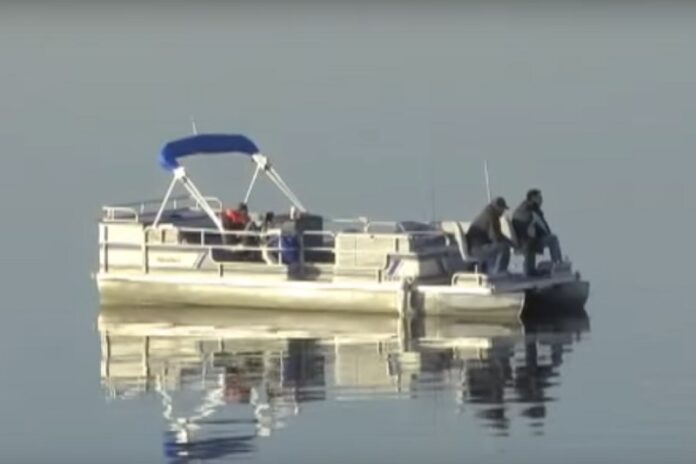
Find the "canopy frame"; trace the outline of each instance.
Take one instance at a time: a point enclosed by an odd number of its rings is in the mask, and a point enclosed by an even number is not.
[[[192,149],[173,156],[174,162],[167,158],[166,153],[173,145],[179,142],[189,143],[195,142],[197,138],[210,137],[205,135],[201,136],[197,135],[191,138],[183,139],[165,145],[160,156],[160,162],[167,169],[172,169],[173,176],[158,211],[152,226],[157,227],[160,223],[168,202],[177,184],[181,184],[187,191],[191,197],[213,222],[220,231],[225,232],[221,220],[197,187],[186,173],[185,168],[176,162],[177,157],[197,154]],[[249,153],[257,147],[249,140],[242,136],[229,136],[233,137],[240,137],[247,141],[244,153],[250,155],[251,160],[257,165],[245,195],[243,202],[247,203],[260,173],[264,173],[294,207],[301,212],[307,211],[303,204],[273,167],[267,157],[259,152]],[[204,148],[200,153],[222,153],[226,151],[217,147],[212,150]],[[190,144],[195,150],[195,143]]]

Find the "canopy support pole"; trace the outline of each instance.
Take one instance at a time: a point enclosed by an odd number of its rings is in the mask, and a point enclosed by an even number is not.
[[[220,220],[210,206],[193,182],[186,175],[184,169],[182,167],[175,169],[175,177],[178,177],[182,184],[203,210],[209,217],[220,231],[224,233],[224,229]]]
[[[152,226],[156,228],[160,221],[165,208],[170,196],[171,196],[172,192],[177,181],[177,177],[173,177],[172,181],[171,181],[167,191],[161,204],[154,221]]]
[[[295,207],[302,212],[306,212],[306,209],[295,194],[291,190],[272,166],[267,157],[260,153],[253,154],[252,158],[257,165],[257,169],[262,169],[268,177]]]
[[[220,231],[224,233],[224,229],[220,220],[192,181],[187,177],[183,167],[179,167],[174,170],[174,176],[171,182],[152,226],[157,227],[160,221],[167,203],[175,185],[179,181],[206,214],[213,222]]]
[[[244,198],[244,203],[247,204],[251,194],[253,188],[258,177],[258,175],[261,169],[262,169],[260,165],[257,164],[256,169],[253,176]]]
[[[271,167],[266,171],[267,175],[271,180],[285,195],[291,202],[297,208],[302,212],[306,212],[306,209],[297,197],[287,185],[276,171]]]

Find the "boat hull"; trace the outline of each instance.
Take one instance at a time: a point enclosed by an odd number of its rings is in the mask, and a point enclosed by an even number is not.
[[[530,316],[539,316],[570,315],[584,313],[584,308],[589,296],[590,287],[589,282],[578,279],[574,281],[557,284],[552,286],[528,291],[527,299],[523,314]]]
[[[392,314],[404,311],[410,311],[425,315],[465,315],[473,317],[518,318],[524,305],[525,292],[499,294],[478,294],[443,286],[439,289],[435,286],[408,289],[406,294],[399,283],[374,285],[366,284],[343,284],[312,282],[255,283],[224,281],[190,281],[186,282],[162,278],[97,276],[102,305],[156,305],[221,306],[233,308],[247,308],[336,312],[352,312]]]

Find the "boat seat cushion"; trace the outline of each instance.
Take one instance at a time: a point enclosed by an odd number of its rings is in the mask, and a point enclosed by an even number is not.
[[[468,245],[466,239],[466,232],[468,229],[470,223],[458,221],[442,221],[440,224],[440,229],[454,239],[461,256],[464,261],[472,260],[476,261],[478,260],[468,255]]]

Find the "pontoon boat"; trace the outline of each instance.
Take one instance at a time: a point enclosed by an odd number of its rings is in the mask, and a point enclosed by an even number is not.
[[[174,176],[162,201],[104,207],[99,227],[99,270],[96,277],[103,304],[171,304],[252,308],[387,313],[450,314],[487,317],[518,317],[522,311],[536,311],[542,308],[561,313],[582,308],[588,296],[590,286],[573,269],[569,261],[553,266],[544,276],[526,277],[521,273],[487,274],[478,261],[467,254],[465,233],[468,223],[459,221],[425,223],[413,221],[381,222],[365,219],[333,221],[307,209],[253,142],[245,136],[207,134],[188,137],[165,144],[159,156],[160,164]],[[239,153],[246,156],[256,168],[243,200],[246,205],[260,175],[264,175],[277,186],[290,203],[287,213],[251,217],[240,227],[231,227],[226,218],[226,208],[219,199],[203,195],[178,160],[191,154]],[[177,184],[185,190],[185,196],[173,196]],[[504,227],[510,235],[513,228]]]

